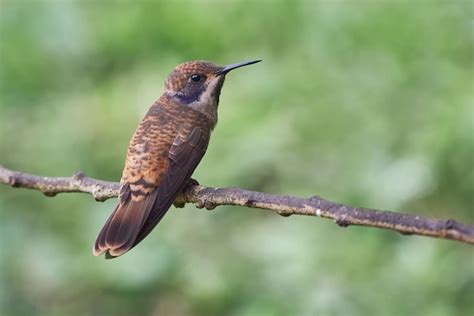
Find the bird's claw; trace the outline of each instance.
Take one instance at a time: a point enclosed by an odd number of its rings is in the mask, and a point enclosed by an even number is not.
[[[198,181],[196,179],[190,178],[188,181],[186,186],[196,186],[200,185]]]

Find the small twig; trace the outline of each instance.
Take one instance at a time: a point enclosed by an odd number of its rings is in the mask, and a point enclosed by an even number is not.
[[[334,220],[339,226],[344,227],[355,225],[382,228],[396,231],[401,233],[427,236],[454,240],[467,243],[474,244],[474,226],[461,223],[451,219],[445,220],[428,218],[414,215],[397,213],[393,212],[351,207],[329,201],[318,196],[314,196],[308,199],[290,196],[283,196],[234,188],[211,188],[191,183],[176,200],[176,205],[183,205],[187,203],[193,203],[199,208],[213,209],[221,205],[232,205],[271,210],[283,216],[298,215],[317,216]],[[59,193],[72,192],[79,192],[90,193],[98,201],[103,201],[118,196],[119,188],[119,183],[98,180],[91,178],[80,172],[75,173],[72,177],[43,177],[10,170],[0,165],[0,183],[13,186],[38,190],[48,196],[54,196]]]

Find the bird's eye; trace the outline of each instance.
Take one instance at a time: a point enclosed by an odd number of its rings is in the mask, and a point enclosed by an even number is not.
[[[201,76],[197,74],[193,74],[190,78],[193,82],[197,82],[201,81]]]

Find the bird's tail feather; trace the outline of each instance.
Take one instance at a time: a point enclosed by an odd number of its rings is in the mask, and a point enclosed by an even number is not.
[[[141,201],[135,201],[129,196],[124,202],[120,202],[103,227],[96,240],[93,250],[93,255],[98,256],[106,251],[106,258],[113,258],[122,255],[134,246],[137,236],[142,228],[152,209],[156,199],[157,190],[146,195]]]

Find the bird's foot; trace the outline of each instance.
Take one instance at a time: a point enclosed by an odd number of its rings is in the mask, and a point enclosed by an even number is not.
[[[196,186],[200,185],[198,181],[192,178],[190,178],[187,183],[186,186],[187,187],[192,186]]]
[[[179,195],[175,201],[174,200],[173,205],[177,208],[185,208],[183,207],[187,204],[186,203],[182,198],[182,195]]]
[[[185,205],[186,204],[185,193],[187,189],[188,188],[194,186],[198,186],[199,184],[200,183],[196,180],[192,178],[190,178],[186,183],[182,192],[176,199],[173,204],[176,208],[183,208]]]

